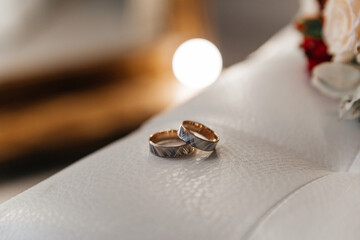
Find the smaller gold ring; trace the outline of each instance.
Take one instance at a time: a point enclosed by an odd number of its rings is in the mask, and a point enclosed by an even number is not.
[[[164,131],[158,132],[150,136],[149,141],[150,152],[155,155],[160,157],[169,158],[178,158],[183,157],[190,154],[194,152],[194,148],[190,145],[182,141],[179,138],[176,130],[168,130]],[[171,143],[171,141],[175,141],[173,140],[179,140],[180,144]]]
[[[214,131],[202,124],[197,122],[191,121],[184,121],[181,125],[178,130],[178,135],[180,139],[181,139],[188,144],[189,144],[195,148],[205,151],[213,151],[219,141],[219,137],[218,136]]]

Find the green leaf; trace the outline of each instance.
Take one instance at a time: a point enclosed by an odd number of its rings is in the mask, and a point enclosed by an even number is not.
[[[304,27],[303,31],[302,31],[304,35],[309,36],[313,38],[322,38],[322,23],[321,19],[309,19],[303,21]]]

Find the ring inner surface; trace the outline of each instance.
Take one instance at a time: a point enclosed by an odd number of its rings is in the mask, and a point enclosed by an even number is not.
[[[168,130],[170,131],[165,131],[154,134],[150,139],[153,143],[167,147],[166,146],[172,147],[175,146],[181,146],[186,144],[178,137],[177,132],[176,130]]]
[[[199,137],[205,140],[211,141],[214,142],[218,140],[218,138],[212,130],[201,124],[196,122],[186,121],[185,122],[184,120],[183,125],[186,129],[191,131],[196,137]],[[200,135],[202,136],[199,136]]]

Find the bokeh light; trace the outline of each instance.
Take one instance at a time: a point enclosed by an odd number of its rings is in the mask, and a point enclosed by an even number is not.
[[[189,87],[196,88],[203,88],[208,86],[215,82],[218,78],[221,72],[223,63],[221,53],[215,45],[209,41],[204,39],[196,38],[198,39],[191,39],[181,44],[176,51],[173,57],[172,65],[174,74],[177,79],[183,84]]]

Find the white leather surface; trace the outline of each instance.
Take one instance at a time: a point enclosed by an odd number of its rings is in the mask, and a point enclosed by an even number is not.
[[[303,57],[297,47],[299,38],[294,30],[286,29],[263,47],[248,60],[226,71],[217,84],[186,104],[152,119],[139,130],[131,135],[82,160],[25,192],[0,205],[0,239],[207,239],[357,239],[360,235],[360,175],[346,172],[353,163],[360,146],[360,124],[356,122],[338,122],[337,117],[337,102],[324,98],[310,87]],[[216,152],[208,157],[203,152],[186,159],[173,160],[157,158],[149,154],[147,139],[149,135],[158,130],[177,127],[183,119],[193,119],[207,124],[217,131],[221,138]]]

